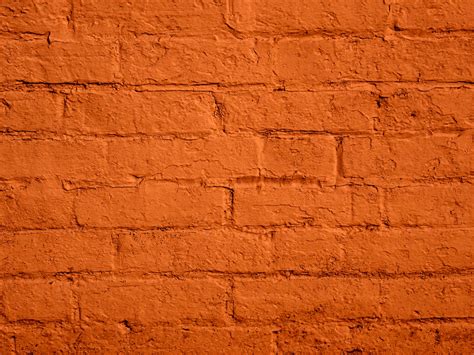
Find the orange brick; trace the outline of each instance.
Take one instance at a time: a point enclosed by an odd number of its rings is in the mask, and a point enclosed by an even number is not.
[[[11,321],[26,320],[49,321],[60,321],[70,319],[72,314],[72,294],[68,283],[56,281],[24,281],[17,280],[5,282],[0,286],[3,290],[3,295],[6,318]]]
[[[474,342],[472,335],[472,324],[459,322],[453,324],[447,323],[399,324],[384,324],[355,322],[350,324],[332,323],[327,323],[311,327],[291,326],[284,327],[277,336],[277,348],[284,353],[315,353],[354,352],[363,351],[369,353],[392,352],[395,348],[398,352],[405,353],[418,352],[423,353],[427,351],[435,353],[460,353],[469,352],[469,348]],[[456,340],[449,339],[454,335]]]
[[[52,231],[22,232],[12,233],[0,232],[0,242],[2,246],[0,250],[0,273],[14,274],[18,273],[55,272],[110,271],[113,267],[113,258],[115,251],[110,233],[100,231],[82,232],[70,231],[72,232],[50,230]]]
[[[259,171],[257,149],[257,140],[253,138],[212,137],[207,139],[191,140],[171,140],[139,139],[131,141],[115,140],[108,143],[108,159],[112,176],[158,176],[171,179],[180,178],[186,179],[193,178],[231,178],[243,176],[257,176]]]
[[[459,322],[452,324],[446,323],[440,327],[440,339],[443,346],[446,350],[445,352],[457,352],[461,353],[468,352],[474,347],[474,327],[471,323],[465,322]]]
[[[0,93],[0,131],[44,131],[55,132],[60,131],[63,124],[62,116],[64,99],[61,95],[40,91],[19,91],[6,91]]]
[[[83,133],[104,134],[162,134],[185,133],[209,133],[217,129],[217,121],[214,115],[216,108],[213,98],[210,93],[188,92],[147,92],[125,91],[113,91],[111,92],[78,93],[68,96],[65,125],[66,129]]]
[[[333,229],[295,229],[277,231],[274,238],[274,269],[279,270],[290,270],[300,272],[324,272],[373,273],[377,272],[390,273],[452,272],[469,269],[474,253],[474,247],[471,242],[474,231],[470,229],[394,229],[382,231],[358,231],[350,232]]]
[[[344,139],[343,144],[343,169],[345,177],[380,178],[414,178],[467,176],[474,169],[474,137],[472,132],[467,132],[459,135],[444,135],[424,137],[401,138],[371,137],[356,137]]]
[[[469,0],[456,0],[447,2],[427,1],[415,0],[417,1],[406,0],[402,0],[393,4],[394,20],[398,29],[405,30],[441,30],[445,31],[462,30],[474,30],[474,4]]]
[[[375,125],[375,129],[379,131],[420,130],[459,129],[474,128],[474,108],[470,105],[464,103],[474,101],[474,90],[458,87],[460,88],[439,88],[425,91],[404,89],[384,88],[382,98],[379,102],[379,116],[376,120]]]
[[[274,176],[298,176],[313,177],[327,181],[334,182],[336,177],[337,164],[336,149],[337,144],[333,137],[325,136],[319,136],[307,138],[291,138],[287,139],[281,138],[270,138],[265,140],[263,150],[263,171],[265,175]]]
[[[188,84],[203,84],[222,83],[226,84],[241,83],[266,83],[272,81],[272,73],[269,60],[270,44],[264,41],[249,39],[240,40],[224,38],[220,39],[202,38],[197,39],[191,38],[178,38],[155,40],[143,38],[125,42],[122,50],[123,54],[123,59],[122,63],[124,78],[127,83]]]
[[[221,224],[224,220],[226,202],[227,198],[225,190],[216,188],[205,188],[197,186],[182,187],[175,183],[168,182],[146,181],[137,188],[102,188],[80,191],[76,203],[76,215],[80,225],[92,227],[129,227],[134,228],[203,225]]]
[[[3,353],[13,353],[15,350],[15,340],[12,335],[13,334],[9,334],[9,332],[2,332],[4,331],[0,332],[0,351]]]
[[[60,42],[53,42],[49,45],[46,41],[39,40],[23,41],[6,40],[1,42],[4,50],[0,54],[0,65],[3,69],[0,73],[0,82],[12,82],[16,81],[62,83],[75,82],[119,82],[121,78],[119,67],[118,45],[112,43]]]
[[[318,318],[344,318],[373,317],[379,315],[379,286],[378,281],[363,279],[339,278],[306,278],[302,279],[275,280],[269,279],[236,281],[235,290],[235,314],[240,321],[266,323],[279,320],[304,322],[313,321]]]
[[[386,197],[387,215],[391,224],[396,225],[472,225],[474,220],[474,200],[472,197],[474,193],[474,188],[468,184],[455,184],[447,186],[438,186],[408,187],[393,189],[388,192]]]
[[[399,319],[437,318],[452,317],[472,317],[474,310],[474,306],[472,299],[473,285],[474,285],[472,276],[464,277],[445,277],[441,279],[407,279],[385,280],[382,282],[381,293],[383,300],[382,309],[386,317]]]
[[[356,131],[367,131],[372,129],[373,121],[377,115],[376,110],[376,96],[368,91],[349,91],[319,92],[290,92],[282,91],[266,92],[258,91],[227,93],[220,96],[225,108],[225,123],[226,131],[232,132],[241,131],[257,131],[261,132],[282,131],[310,131],[333,132]]]
[[[346,278],[302,278],[290,280],[251,280],[239,281],[235,287],[236,316],[242,321],[257,321],[261,323],[279,320],[295,320],[307,322],[315,317],[354,318],[381,316],[398,319],[407,319],[453,317],[471,317],[473,308],[469,296],[472,291],[472,277],[456,277],[445,279],[429,279],[425,280],[404,278],[391,280],[378,280]]]
[[[280,34],[284,33],[320,31],[329,32],[383,32],[388,14],[388,6],[381,0],[372,0],[362,3],[355,0],[336,0],[329,3],[322,0],[308,2],[303,0],[296,0],[289,2],[282,0],[237,0],[233,2],[231,24],[240,31],[253,31]]]
[[[106,143],[99,141],[71,141],[49,140],[27,140],[9,139],[0,139],[0,177],[5,178],[30,177],[51,177],[74,178],[93,179],[103,176],[106,168]]]
[[[274,262],[273,267],[277,270],[289,270],[301,272],[331,272],[343,269],[346,261],[345,250],[345,245],[339,240],[345,237],[344,232],[332,229],[293,229],[277,231],[273,239],[274,245]]]
[[[0,12],[1,21],[0,26],[0,32],[18,33],[22,32],[36,34],[47,34],[49,31],[55,33],[67,29],[68,23],[68,19],[71,9],[70,1],[66,0],[56,0],[52,2],[45,0],[4,0],[1,5]]]
[[[79,292],[80,294],[81,316],[83,320],[110,321],[116,322],[127,321],[147,324],[159,322],[176,323],[195,323],[222,324],[225,318],[226,296],[226,287],[224,283],[219,281],[190,279],[186,280],[164,279],[155,281],[116,281],[112,282],[106,281],[89,282],[81,284]]]
[[[307,223],[314,225],[336,225],[375,224],[379,223],[378,199],[377,192],[371,188],[348,188],[344,187],[333,189],[326,189],[286,186],[281,187],[267,186],[258,191],[254,188],[237,188],[234,195],[235,209],[235,220],[238,225],[288,225]]]
[[[460,37],[455,41],[443,38],[430,40],[372,39],[336,39],[332,40],[307,38],[301,39],[284,39],[277,43],[276,50],[276,64],[275,69],[278,79],[283,80],[287,86],[307,87],[315,83],[345,81],[417,81],[421,80],[448,81],[473,81],[474,65],[470,59],[474,51],[471,39]],[[433,56],[434,51],[439,55]]]
[[[259,235],[231,230],[204,230],[202,231],[176,232],[124,232],[118,234],[119,245],[118,264],[118,269],[126,271],[131,270],[137,270],[145,272],[179,272],[202,271],[237,272],[262,272],[268,270],[271,259],[271,245],[269,236]]]
[[[81,353],[100,352],[104,349],[115,352],[153,352],[172,353],[177,350],[189,353],[241,354],[243,352],[270,353],[271,347],[271,331],[267,329],[256,328],[200,327],[151,327],[141,328],[132,325],[133,332],[121,332],[119,327],[102,326],[88,327],[82,332],[82,336],[78,340],[76,349]]]
[[[73,225],[74,216],[73,205],[73,196],[67,193],[56,183],[49,181],[44,182],[35,181],[26,184],[14,183],[8,185],[8,189],[0,190],[0,227],[12,229],[39,229],[69,227]]]
[[[74,345],[77,340],[81,338],[80,335],[83,330],[78,327],[75,328],[66,323],[58,325],[53,323],[43,323],[40,325],[36,324],[26,325],[16,329],[14,333],[15,339],[15,348],[17,352],[22,353],[67,353],[73,351]]]
[[[114,36],[119,37],[121,33],[126,32],[162,35],[189,35],[212,34],[225,28],[224,21],[225,2],[221,0],[216,1],[208,0],[198,2],[191,0],[172,1],[160,0],[141,1],[109,0],[104,1],[90,0],[73,0],[75,15],[74,20],[78,33],[83,35],[102,36]]]

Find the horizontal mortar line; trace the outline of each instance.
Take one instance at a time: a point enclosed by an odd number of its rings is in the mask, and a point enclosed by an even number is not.
[[[229,280],[229,278],[248,281],[252,280],[257,281],[281,281],[304,280],[345,279],[376,280],[381,281],[385,280],[412,279],[432,280],[449,278],[474,279],[474,268],[462,269],[451,272],[428,272],[424,271],[407,273],[367,272],[299,272],[288,270],[282,270],[263,272],[208,271],[184,271],[180,272],[166,271],[159,272],[121,271],[116,270],[104,271],[88,271],[40,272],[32,273],[22,272],[18,272],[10,274],[0,274],[0,280],[5,281],[13,281],[18,280],[27,281],[48,280],[57,279],[69,281],[73,278],[94,282],[117,282],[122,281],[144,283],[155,280],[168,279],[174,279],[182,281],[213,279]]]
[[[66,176],[60,178],[60,182],[75,185],[68,187],[63,186],[63,192],[73,194],[79,191],[109,189],[139,189],[142,184],[147,182],[162,183],[172,183],[184,188],[189,187],[200,187],[204,189],[225,189],[223,190],[259,188],[265,185],[274,188],[287,188],[316,190],[330,192],[338,189],[349,188],[368,188],[381,189],[387,191],[410,187],[432,187],[456,185],[474,185],[474,176],[470,175],[447,177],[405,178],[394,178],[390,180],[379,180],[356,178],[345,178],[335,183],[325,181],[325,178],[302,176],[282,177],[274,177],[263,175],[253,175],[229,177],[209,177],[183,178],[161,177],[156,175],[134,177],[136,181],[120,183],[120,179],[133,176],[105,176],[92,181]],[[28,176],[19,176],[4,178],[0,178],[0,183],[4,183],[3,191],[8,191],[10,185],[23,184],[30,185],[33,181],[41,183],[58,179],[57,175]],[[275,225],[286,225],[283,223]],[[165,227],[175,227],[173,226],[161,226]],[[338,226],[347,226],[343,224]],[[129,226],[120,226],[124,228]]]
[[[470,176],[435,179],[431,178],[414,180],[397,180],[392,182],[351,180],[341,181],[335,184],[326,184],[317,179],[299,178],[288,179],[284,178],[268,178],[264,176],[251,176],[236,178],[213,178],[202,179],[158,178],[153,176],[140,178],[134,183],[118,183],[113,180],[92,181],[68,180],[68,182],[78,186],[63,188],[65,194],[75,194],[81,191],[110,189],[125,190],[138,190],[143,183],[150,182],[160,184],[175,184],[180,188],[197,187],[204,189],[221,189],[226,190],[260,188],[265,186],[271,188],[311,190],[330,193],[339,189],[364,188],[389,191],[411,187],[416,188],[434,188],[454,185],[474,185],[474,177]],[[5,179],[0,179],[0,182],[4,184],[3,191],[8,191],[10,186],[21,184],[29,185],[32,181],[41,182],[52,181],[47,177],[20,177]],[[304,223],[281,223],[273,224],[241,225],[250,227],[261,226],[272,227],[286,225],[299,225]],[[116,227],[133,229],[140,228],[127,225],[116,226]],[[176,225],[165,225],[156,227],[165,228],[178,227]],[[342,227],[353,226],[353,224],[340,224],[335,227]],[[453,224],[448,223],[436,226],[445,227],[453,226]],[[10,228],[0,225],[0,229],[7,229],[16,230],[16,228]],[[61,228],[63,226],[56,226],[48,229]],[[418,226],[424,226],[424,223],[417,223]],[[366,226],[368,224],[360,224],[359,226]],[[84,225],[80,227],[88,227]]]
[[[84,82],[36,82],[22,81],[21,80],[9,82],[0,82],[0,91],[4,91],[9,89],[23,87],[36,87],[50,89],[55,87],[70,88],[85,87],[83,88],[95,87],[99,88],[104,87],[112,89],[132,89],[136,91],[141,89],[146,90],[152,88],[160,89],[160,91],[191,91],[197,88],[204,88],[204,91],[214,91],[213,88],[250,88],[255,87],[272,88],[276,91],[301,92],[312,91],[314,87],[318,87],[326,89],[328,85],[367,84],[406,84],[419,86],[436,84],[447,85],[469,86],[474,85],[474,81],[448,80],[406,80],[402,81],[398,80],[343,80],[314,82],[309,86],[306,84],[299,87],[293,83],[289,88],[280,84],[276,84],[270,81],[257,83],[226,83],[222,82],[184,83],[139,83],[135,84],[122,82],[96,82],[92,81]],[[190,88],[190,90],[178,90],[175,88],[184,88]],[[367,91],[360,88],[356,91]]]
[[[194,85],[190,84],[139,84],[135,85],[116,83],[101,84],[87,83],[43,83],[39,82],[34,84],[0,84],[0,94],[3,92],[18,92],[18,90],[29,89],[23,93],[45,91],[61,95],[72,95],[88,93],[112,93],[123,91],[139,93],[162,92],[182,92],[187,93],[191,92],[204,93],[232,93],[247,92],[251,89],[257,92],[294,93],[317,93],[348,92],[352,91],[357,92],[362,92],[379,93],[380,90],[376,88],[377,85],[386,84],[425,92],[438,89],[472,89],[473,83],[454,81],[448,82],[432,81],[338,81],[315,84],[310,87],[303,86],[301,87],[296,86],[284,87],[268,83],[254,84],[239,84],[231,86],[226,86],[211,84]],[[359,86],[366,83],[374,88],[366,88]],[[78,87],[83,87],[83,90],[78,91]],[[74,91],[64,91],[69,89],[74,89]]]
[[[186,141],[205,140],[213,138],[231,137],[224,134],[219,134],[223,132],[217,128],[212,131],[194,132],[166,132],[153,134],[147,133],[109,133],[87,134],[65,132],[43,131],[39,130],[35,131],[17,130],[0,130],[0,138],[9,138],[21,141],[22,139],[30,141],[58,141],[75,139],[80,140],[91,140],[95,139],[100,140],[123,139],[157,139],[165,141],[180,140]]]
[[[430,317],[406,319],[383,317],[365,317],[343,318],[335,318],[323,317],[312,319],[308,322],[298,323],[298,321],[271,321],[264,324],[256,324],[255,320],[252,323],[240,322],[228,324],[224,323],[220,324],[188,324],[168,322],[153,322],[150,326],[154,328],[164,328],[174,329],[178,328],[203,329],[220,329],[224,330],[241,329],[257,329],[274,330],[278,331],[283,330],[288,327],[294,329],[295,327],[301,329],[310,329],[314,327],[330,325],[350,325],[357,324],[364,321],[371,325],[385,326],[408,325],[431,325],[449,323],[474,324],[474,317],[467,316],[465,317]],[[116,324],[117,322],[112,320],[82,319],[76,320],[58,320],[54,321],[24,320],[11,321],[0,324],[0,330],[6,330],[13,331],[22,326],[42,326],[45,324],[54,324],[67,326],[69,330],[75,330],[74,327],[79,327],[82,325],[95,325],[95,326]],[[137,321],[132,323],[138,325],[142,323]],[[136,333],[145,332],[146,330],[135,331]]]
[[[209,320],[197,321],[184,319],[172,321],[163,321],[145,322],[137,320],[128,322],[132,327],[130,334],[146,334],[158,330],[180,330],[184,331],[193,330],[197,331],[202,330],[259,330],[263,333],[273,333],[277,335],[281,332],[288,330],[302,330],[307,331],[316,330],[320,327],[331,326],[357,326],[363,322],[365,325],[391,328],[413,326],[421,327],[425,326],[429,329],[434,326],[441,325],[461,325],[472,326],[474,318],[470,317],[456,317],[404,318],[370,317],[336,318],[321,316],[307,321],[289,320],[276,320],[262,321],[250,320],[216,323]],[[65,333],[82,333],[84,326],[97,327],[105,327],[116,326],[118,322],[113,320],[91,319],[70,320],[18,320],[0,324],[0,331],[12,333],[23,332],[29,328],[35,329],[47,326],[60,326]]]
[[[319,231],[323,232],[327,231],[356,232],[372,232],[376,233],[380,232],[403,231],[463,231],[467,230],[470,231],[474,229],[474,225],[443,225],[439,226],[425,225],[414,225],[398,226],[386,225],[382,223],[378,225],[355,225],[335,226],[313,225],[305,224],[289,225],[257,226],[259,225],[249,226],[232,225],[228,227],[240,232],[259,235],[264,234],[273,234],[273,232],[299,231],[303,230],[312,231]]]
[[[376,129],[358,130],[339,130],[335,129],[313,130],[281,129],[250,129],[243,127],[241,129],[233,132],[227,132],[226,135],[230,137],[239,137],[252,133],[258,137],[264,137],[288,139],[293,136],[297,139],[306,136],[323,136],[346,137],[357,136],[355,137],[362,138],[366,137],[369,138],[401,138],[399,139],[418,137],[434,137],[437,135],[441,135],[450,134],[454,135],[470,131],[474,132],[473,127],[460,127],[417,130],[380,130]],[[375,117],[377,118],[384,117],[381,115]]]
[[[123,322],[100,319],[100,317],[96,319],[74,319],[52,320],[46,320],[26,319],[7,321],[7,323],[0,324],[0,331],[5,331],[13,332],[17,331],[21,332],[28,328],[51,326],[60,326],[62,331],[68,332],[69,331],[82,333],[84,325],[89,326],[107,326],[116,325]],[[226,329],[234,327],[239,327],[238,323],[229,322],[223,319],[218,323],[209,319],[199,319],[196,317],[189,319],[184,316],[182,318],[168,321],[155,321],[151,322],[147,321],[143,322],[136,320],[132,321],[128,321],[129,325],[138,326],[139,331],[135,328],[130,332],[140,334],[150,328],[155,329],[165,328],[186,330],[188,328],[192,329],[197,328],[204,328],[213,329],[219,327]],[[245,324],[240,327],[247,329],[254,329],[258,326]]]
[[[180,40],[187,39],[210,39],[218,35],[224,35],[223,39],[227,38],[248,39],[288,37],[304,38],[309,37],[319,37],[323,39],[337,39],[342,38],[367,39],[386,38],[386,30],[392,30],[392,37],[403,38],[404,35],[409,34],[422,38],[430,38],[458,37],[465,35],[469,36],[474,32],[474,28],[425,28],[421,27],[417,28],[404,28],[389,26],[375,30],[370,28],[365,29],[355,30],[348,28],[315,27],[314,29],[301,29],[274,31],[276,30],[250,30],[225,27],[223,22],[222,27],[218,27],[213,31],[209,31],[199,32],[195,34],[189,33],[180,35],[179,31],[172,32],[172,38]],[[140,37],[161,37],[170,35],[170,31],[139,31],[125,28],[124,33],[118,32],[112,35],[113,39],[123,40],[127,40],[129,35]],[[50,34],[50,31],[42,32],[1,30],[0,35],[2,39],[9,40],[16,39],[9,36],[35,36],[42,37]],[[82,42],[110,43],[111,41],[105,37],[94,37],[84,37],[85,41],[77,41]]]
[[[142,83],[132,83],[120,81],[108,82],[89,81],[55,82],[39,81],[39,82],[20,80],[14,81],[0,82],[0,92],[2,88],[15,87],[37,87],[48,88],[50,89],[55,87],[74,88],[81,87],[85,88],[92,87],[103,87],[111,89],[124,88],[132,89],[136,91],[140,90],[145,91],[150,88],[158,88],[162,91],[190,91],[196,88],[204,88],[199,91],[212,91],[211,88],[226,87],[267,87],[269,86],[277,88],[274,82],[270,81],[266,82],[247,82],[243,83],[233,82],[221,82],[181,83],[168,83],[162,82],[150,83],[146,82]],[[189,90],[184,90],[181,88],[189,88]]]
[[[145,177],[138,179],[135,184],[126,183],[122,184],[110,184],[105,181],[100,181],[88,184],[81,181],[68,181],[79,186],[64,188],[64,191],[69,192],[88,190],[111,189],[135,189],[139,188],[141,184],[152,181],[158,183],[172,183],[183,187],[200,186],[204,189],[225,189],[230,190],[236,188],[257,188],[264,184],[270,187],[283,188],[291,187],[324,191],[329,191],[346,187],[349,188],[353,187],[382,189],[388,191],[410,187],[429,187],[444,186],[454,184],[458,185],[465,184],[474,184],[474,175],[468,175],[459,177],[412,179],[395,179],[391,181],[361,181],[358,179],[352,180],[348,177],[345,182],[340,181],[336,184],[330,183],[325,183],[322,179],[306,177],[294,177],[290,178],[280,177],[269,177],[263,175],[259,176],[250,176],[230,178],[211,178],[201,179],[165,178]]]
[[[267,230],[273,230],[277,228],[306,228],[323,227],[323,228],[331,226],[326,224],[319,224],[313,223],[313,224],[306,222],[299,223],[291,223],[269,224],[260,225],[256,224],[252,225],[238,225],[237,227],[245,228],[249,228],[255,230],[261,228]],[[361,224],[351,224],[339,225],[333,226],[339,228],[364,228],[368,230],[377,230],[381,227],[387,227],[382,221],[381,221],[376,224],[375,223]],[[427,228],[433,226],[433,224],[425,224],[422,223],[418,224],[401,224],[393,225],[394,227]],[[474,227],[474,223],[470,224],[459,224],[460,229],[469,229]],[[440,224],[435,226],[437,227],[446,228],[454,225],[452,224]],[[392,226],[389,223],[388,228]]]
[[[210,232],[233,231],[238,231],[258,236],[262,236],[262,232],[265,234],[270,234],[274,231],[284,232],[287,231],[304,230],[320,232],[355,231],[355,232],[370,231],[379,232],[424,230],[429,231],[445,231],[474,230],[474,226],[470,226],[465,227],[457,225],[445,226],[420,226],[416,225],[402,226],[390,226],[382,225],[374,230],[368,230],[363,226],[344,226],[340,227],[320,226],[302,226],[303,228],[297,226],[293,227],[284,225],[279,228],[271,228],[265,231],[265,226],[258,229],[250,229],[245,227],[241,227],[233,225],[216,225],[214,226],[193,226],[171,227],[158,227],[154,228],[150,227],[138,228],[96,227],[51,228],[43,229],[0,229],[0,236],[3,234],[26,234],[50,232],[60,232],[81,233],[103,231],[107,231],[113,233],[136,233],[169,232]]]
[[[283,30],[278,32],[273,30],[252,30],[242,31],[236,30],[235,33],[243,39],[260,38],[300,38],[335,39],[362,39],[362,40],[395,38],[398,39],[406,39],[405,35],[411,35],[411,38],[415,38],[423,40],[435,40],[441,38],[463,38],[463,34],[470,38],[474,33],[474,28],[447,29],[401,28],[394,29],[389,26],[378,30],[353,30],[341,28],[342,29],[330,29],[318,28],[306,30]],[[387,36],[386,29],[391,30],[390,36]],[[210,38],[202,34],[199,38]],[[186,36],[179,36],[180,39],[186,38]],[[126,40],[126,37],[121,38]]]
[[[283,328],[288,327],[295,328],[293,327],[309,329],[313,326],[324,326],[329,324],[340,325],[350,325],[364,321],[371,325],[387,326],[406,325],[416,324],[421,325],[425,324],[427,325],[445,323],[455,323],[474,324],[474,317],[467,316],[465,317],[430,317],[406,319],[387,317],[374,317],[334,318],[325,320],[317,319],[311,319],[311,321],[307,322],[298,323],[298,320],[292,321],[291,320],[279,322],[270,322],[268,326],[279,327]]]
[[[114,320],[108,321],[100,321],[88,319],[89,320],[67,320],[51,321],[29,320],[10,321],[7,323],[0,323],[0,331],[10,331],[21,330],[16,327],[26,326],[27,327],[42,326],[45,324],[54,324],[66,326],[65,331],[71,330],[72,331],[81,331],[81,325],[97,326],[104,325],[115,325],[118,323]],[[170,322],[156,322],[151,325],[154,328],[176,330],[174,329],[188,330],[186,329],[207,330],[212,330],[216,329],[223,330],[261,330],[262,328],[258,326],[235,324],[210,324],[206,325],[198,324],[195,325],[191,324],[186,324],[186,325],[179,323],[174,324]],[[135,333],[144,333],[148,330],[134,330]],[[271,331],[274,328],[270,326],[263,330]],[[139,322],[130,322],[132,325],[139,324]]]
[[[278,31],[272,30],[241,30],[234,28],[219,28],[214,32],[207,32],[199,33],[194,35],[190,34],[179,35],[179,32],[173,33],[173,39],[183,40],[188,39],[211,39],[217,35],[223,35],[222,39],[233,39],[237,40],[256,39],[302,38],[327,39],[358,39],[362,40],[385,39],[387,38],[386,30],[391,30],[390,38],[404,39],[406,35],[421,39],[429,40],[441,38],[463,38],[463,35],[469,37],[473,34],[474,29],[470,28],[451,29],[445,28],[434,29],[418,28],[399,28],[395,29],[391,26],[385,26],[387,27],[375,30],[371,29],[353,30],[346,28],[334,29],[336,28],[324,28],[285,30]],[[127,34],[118,33],[113,37],[125,42],[131,34],[137,37],[154,38],[169,35],[169,32],[143,32],[131,30],[125,30]],[[98,40],[107,42],[107,39],[103,38]]]
[[[342,137],[373,138],[382,138],[407,139],[421,137],[433,137],[449,135],[455,136],[467,132],[474,132],[474,128],[470,127],[459,127],[422,130],[340,130],[334,129],[308,130],[286,129],[253,129],[242,127],[238,130],[227,132],[223,132],[217,128],[206,131],[186,132],[178,132],[180,131],[157,133],[123,133],[117,132],[89,134],[65,130],[61,131],[35,130],[19,130],[0,128],[0,139],[7,139],[19,141],[64,141],[68,142],[76,140],[78,141],[103,140],[107,141],[122,140],[135,140],[144,139],[168,141],[176,140],[191,141],[202,141],[223,138],[235,139],[236,138],[267,138],[289,140],[303,138],[311,136],[328,136],[337,138]]]
[[[453,324],[457,323],[474,325],[474,317],[470,316],[461,317],[445,317],[441,316],[412,318],[401,318],[381,316],[365,317],[364,316],[347,318],[345,317],[322,316],[312,317],[311,320],[292,319],[283,319],[284,316],[279,319],[268,319],[260,320],[243,318],[238,320],[236,324],[254,326],[274,327],[281,331],[286,328],[293,329],[310,329],[321,325],[336,324],[344,325],[359,324],[362,322],[367,325],[390,326],[404,325],[402,326],[416,325],[421,326],[425,325],[446,324]],[[305,312],[294,312],[295,315],[305,315]]]

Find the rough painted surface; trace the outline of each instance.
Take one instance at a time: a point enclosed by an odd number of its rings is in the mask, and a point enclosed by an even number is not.
[[[433,0],[182,0],[0,0],[0,353],[222,353],[226,354],[319,353],[471,353],[474,346],[473,258],[474,241],[474,2],[470,0],[437,1]]]

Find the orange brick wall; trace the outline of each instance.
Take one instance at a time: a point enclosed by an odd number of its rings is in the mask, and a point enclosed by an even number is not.
[[[470,353],[474,347],[473,256],[474,242],[474,1],[468,0],[38,0],[0,0],[0,353],[138,353],[142,352],[225,353]]]

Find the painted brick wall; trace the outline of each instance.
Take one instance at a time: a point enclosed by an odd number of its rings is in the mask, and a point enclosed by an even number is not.
[[[179,0],[1,0],[0,9],[0,353],[67,353],[136,352],[231,353],[470,353],[474,346],[473,259],[474,240],[474,2],[470,0]]]

